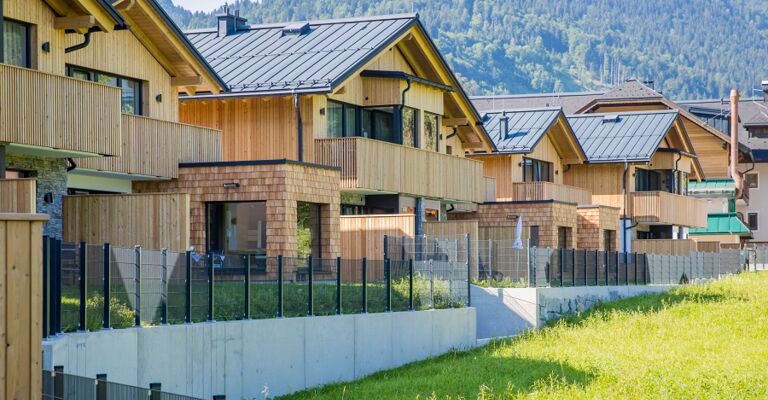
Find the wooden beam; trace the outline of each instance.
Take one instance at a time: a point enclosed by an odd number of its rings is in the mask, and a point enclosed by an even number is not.
[[[468,125],[470,119],[466,118],[444,118],[442,123],[446,126],[455,127]]]
[[[171,85],[175,87],[184,86],[198,86],[203,84],[203,80],[201,76],[179,76],[171,78]]]
[[[188,95],[193,96],[196,94],[196,88],[193,86],[186,86],[185,89]]]
[[[135,5],[136,1],[134,0],[118,0],[113,2],[113,7],[119,10],[125,11],[129,10]]]
[[[90,15],[80,15],[82,16],[64,17],[56,17],[54,20],[54,29],[58,30],[73,29],[85,29],[90,28],[96,25],[96,21],[94,16]]]
[[[476,149],[478,148],[485,149],[483,142],[465,142],[467,143],[462,143],[462,148],[465,149]]]

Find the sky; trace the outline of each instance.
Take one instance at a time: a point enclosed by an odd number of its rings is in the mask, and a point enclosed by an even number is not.
[[[217,7],[224,4],[227,0],[171,0],[176,5],[181,6],[192,11],[203,11],[207,12],[212,10]]]

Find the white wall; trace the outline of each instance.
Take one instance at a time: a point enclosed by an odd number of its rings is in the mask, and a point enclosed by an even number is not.
[[[68,334],[44,342],[44,367],[49,370],[55,365],[63,365],[66,373],[90,377],[106,372],[109,381],[145,387],[154,382],[161,382],[163,391],[205,398],[224,393],[228,399],[262,399],[266,390],[271,397],[329,383],[353,380],[375,372],[445,353],[453,349],[466,349],[476,345],[476,317],[474,308],[299,318],[204,323]]]
[[[512,336],[524,331],[543,327],[547,320],[583,311],[600,302],[608,301],[650,293],[664,292],[678,285],[633,285],[627,286],[529,288],[483,288],[472,285],[472,305],[477,309],[477,339]]]
[[[768,163],[755,163],[754,170],[749,173],[758,173],[758,188],[750,188],[749,193],[750,201],[744,212],[744,218],[746,223],[748,212],[758,212],[758,230],[753,230],[753,239],[750,241],[761,242],[768,242]],[[741,164],[739,170],[745,171],[753,166],[750,164]]]

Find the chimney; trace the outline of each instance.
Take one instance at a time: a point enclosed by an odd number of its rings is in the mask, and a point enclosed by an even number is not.
[[[737,197],[741,197],[743,192],[741,175],[738,170],[739,148],[739,113],[738,109],[739,105],[739,93],[737,89],[732,89],[730,95],[730,157],[729,161],[730,165],[730,174],[735,183],[737,191]]]
[[[218,22],[218,37],[224,37],[235,33],[246,25],[247,19],[240,17],[239,10],[235,10],[234,14],[230,13],[230,9],[225,6],[223,13],[217,14],[216,15]]]

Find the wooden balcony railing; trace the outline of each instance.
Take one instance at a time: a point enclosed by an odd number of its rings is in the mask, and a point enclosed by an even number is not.
[[[36,213],[36,179],[7,179],[5,180],[0,180],[0,213]]]
[[[78,159],[78,165],[83,168],[120,173],[146,176],[174,178],[178,176],[178,163],[185,162],[219,161],[221,156],[221,132],[211,129],[127,114],[122,114],[122,129],[123,141],[122,156],[118,157],[90,158]]]
[[[485,182],[483,178],[481,162],[460,157],[365,138],[356,137],[352,138],[333,138],[315,139],[315,155],[317,163],[341,168],[341,189],[356,189],[374,192],[395,193],[464,202],[483,203],[485,195]]]
[[[707,227],[707,207],[705,200],[670,193],[661,191],[651,191],[649,192],[635,192],[631,194],[632,210],[632,215],[637,222],[644,223],[674,225],[689,227]]]
[[[516,182],[503,191],[497,191],[497,201],[525,201],[554,200],[582,205],[592,204],[591,191],[581,188],[549,182]]]
[[[0,64],[0,142],[50,148],[67,151],[111,155],[120,155],[121,144],[120,119],[120,89],[104,85],[12,66]]]

